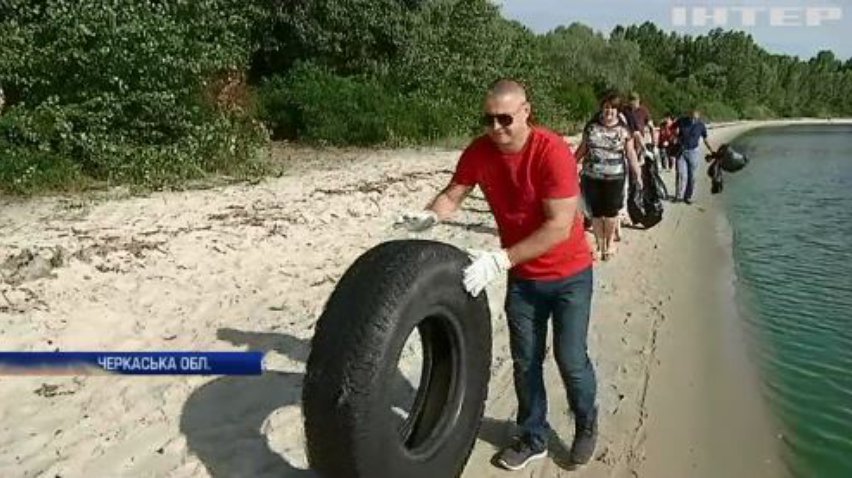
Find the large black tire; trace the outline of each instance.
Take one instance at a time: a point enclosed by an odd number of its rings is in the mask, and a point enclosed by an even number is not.
[[[404,240],[383,243],[360,256],[343,276],[328,301],[315,330],[303,390],[303,410],[309,465],[322,476],[333,478],[414,478],[455,477],[461,474],[475,442],[486,402],[491,356],[491,320],[486,293],[472,299],[462,288],[462,269],[471,262],[466,254],[453,246],[432,241]],[[423,363],[419,388],[410,415],[403,427],[391,412],[391,380],[399,375],[397,365],[403,346],[416,327],[422,339]]]

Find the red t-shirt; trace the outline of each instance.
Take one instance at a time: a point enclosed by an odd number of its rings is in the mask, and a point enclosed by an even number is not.
[[[658,146],[662,146],[664,142],[672,142],[676,139],[677,131],[677,127],[674,121],[672,121],[667,124],[664,124],[659,130],[658,142]]]
[[[473,141],[462,154],[453,177],[453,182],[470,186],[479,185],[488,201],[498,226],[502,248],[508,248],[526,238],[538,229],[546,221],[542,200],[574,197],[580,194],[576,160],[568,144],[561,136],[544,128],[534,127],[526,145],[520,153],[510,154],[501,153],[488,136],[482,136]],[[550,280],[568,277],[584,270],[592,264],[591,252],[584,236],[582,214],[576,214],[570,237],[539,257],[514,267],[512,271],[514,275],[525,279]]]

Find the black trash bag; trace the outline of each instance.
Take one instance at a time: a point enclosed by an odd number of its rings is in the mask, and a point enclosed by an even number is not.
[[[714,160],[708,168],[707,173],[711,180],[711,194],[717,194],[722,192],[724,187],[722,169],[720,164],[718,160]]]
[[[628,213],[633,224],[640,224],[648,230],[662,221],[664,208],[662,202],[668,195],[665,185],[659,174],[656,163],[646,161],[642,168],[642,180],[645,187],[640,188],[634,179],[630,181],[627,205]]]
[[[659,165],[656,163],[648,167],[647,174],[643,168],[643,181],[648,180],[645,178],[650,177],[654,185],[655,191],[653,191],[654,197],[654,201],[660,201],[669,199],[669,194],[665,183],[660,174]]]
[[[749,160],[747,156],[736,151],[727,144],[723,144],[715,153],[706,156],[707,159],[717,162],[722,170],[726,172],[736,172],[742,169],[748,164]]]
[[[631,176],[629,184],[627,203],[627,209],[630,220],[634,224],[641,224],[644,218],[644,202],[642,196],[642,191],[637,185],[635,180]]]
[[[651,161],[652,162],[656,162],[659,160],[658,156],[654,151],[654,147],[653,143],[647,143],[643,152],[642,151],[642,156],[645,162]]]

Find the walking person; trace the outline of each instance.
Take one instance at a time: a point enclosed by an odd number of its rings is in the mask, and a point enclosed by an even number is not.
[[[700,143],[703,142],[710,153],[715,152],[707,139],[707,130],[698,109],[691,109],[689,114],[679,119],[677,125],[680,143],[683,149],[677,163],[678,175],[675,202],[682,201],[687,204],[692,204],[695,190],[696,179],[701,163]]]
[[[636,92],[631,92],[628,97],[628,106],[626,109],[626,115],[628,115],[633,119],[628,123],[631,127],[631,133],[635,136],[637,153],[643,153],[647,146],[656,144],[657,132],[653,122],[651,114],[647,107],[641,103],[640,95]]]
[[[486,133],[473,141],[463,152],[449,185],[430,202],[425,211],[404,214],[399,222],[410,230],[423,230],[451,217],[476,184],[482,190],[496,220],[500,238],[500,249],[476,253],[472,264],[463,272],[463,287],[474,297],[501,274],[509,273],[505,302],[518,408],[516,420],[521,433],[495,457],[496,463],[509,470],[520,470],[533,460],[545,457],[550,429],[547,418],[548,407],[543,372],[549,321],[553,321],[553,351],[575,421],[575,432],[570,453],[571,462],[578,464],[587,463],[593,455],[597,438],[596,375],[586,349],[593,288],[593,273],[591,252],[584,236],[582,216],[578,211],[580,192],[576,162],[568,144],[561,136],[543,127],[530,125],[531,107],[523,87],[515,81],[501,80],[489,89],[485,97],[483,123]]]
[[[675,169],[675,163],[677,158],[680,154],[677,150],[677,127],[675,119],[671,114],[667,114],[661,123],[658,136],[658,147],[661,163],[662,170],[671,170]]]
[[[620,97],[614,93],[608,93],[601,101],[599,114],[584,127],[583,138],[575,154],[579,164],[582,164],[582,182],[584,197],[592,213],[592,228],[596,240],[597,252],[602,260],[607,261],[615,252],[614,244],[619,220],[619,213],[625,202],[625,187],[628,172],[641,185],[642,178],[636,149],[634,136],[619,118]]]

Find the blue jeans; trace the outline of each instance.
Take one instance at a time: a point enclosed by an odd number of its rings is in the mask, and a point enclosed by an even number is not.
[[[693,149],[685,149],[677,161],[677,179],[676,196],[678,199],[691,200],[694,194],[696,178],[700,164],[700,147]]]
[[[536,281],[510,277],[508,287],[505,306],[509,328],[511,354],[513,359],[515,388],[519,406],[517,422],[522,431],[522,438],[537,450],[546,448],[550,428],[547,422],[547,403],[543,372],[543,363],[546,351],[546,340],[550,316],[553,316],[553,349],[559,372],[567,390],[568,402],[578,424],[589,423],[596,418],[596,399],[597,385],[594,369],[587,353],[587,335],[590,317],[593,286],[593,268],[589,268],[575,275],[554,281]]]

